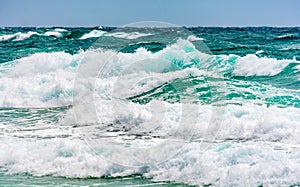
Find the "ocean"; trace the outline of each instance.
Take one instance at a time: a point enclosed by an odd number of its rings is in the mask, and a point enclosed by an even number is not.
[[[300,186],[300,28],[296,27],[277,28],[269,27],[100,27],[83,28],[43,27],[0,27],[0,186]]]

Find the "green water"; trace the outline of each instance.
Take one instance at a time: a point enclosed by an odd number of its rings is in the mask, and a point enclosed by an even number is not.
[[[291,186],[299,184],[300,144],[299,134],[300,108],[300,28],[247,27],[243,28],[206,28],[202,27],[180,28],[117,28],[105,27],[83,28],[8,28],[0,28],[0,186],[188,186],[188,184],[220,186]],[[185,144],[181,147],[176,147],[177,140]],[[151,147],[156,151],[147,151],[151,145],[159,145]],[[167,145],[160,142],[172,142]]]

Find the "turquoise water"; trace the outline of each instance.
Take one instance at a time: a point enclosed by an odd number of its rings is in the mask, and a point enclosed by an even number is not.
[[[0,186],[60,186],[165,186],[210,185],[222,186],[243,185],[257,186],[262,185],[276,185],[291,186],[300,184],[300,149],[299,144],[300,120],[300,28],[247,27],[243,28],[205,28],[201,27],[185,28],[140,28],[128,27],[122,28],[96,27],[94,28],[0,28]]]

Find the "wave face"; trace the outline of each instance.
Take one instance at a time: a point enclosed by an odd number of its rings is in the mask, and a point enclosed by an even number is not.
[[[188,33],[176,28],[125,28],[119,29],[100,27],[102,28],[3,28],[0,32],[0,142],[0,176],[12,177],[12,181],[26,173],[33,176],[65,177],[69,178],[112,177],[141,176],[152,180],[149,182],[169,181],[195,185],[210,185],[225,186],[248,185],[252,186],[267,185],[300,185],[299,177],[300,149],[299,144],[300,122],[300,74],[299,51],[296,47],[298,28],[187,28]],[[261,41],[267,44],[261,46]]]

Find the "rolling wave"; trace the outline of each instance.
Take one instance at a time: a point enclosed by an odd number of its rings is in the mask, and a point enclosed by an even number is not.
[[[141,95],[148,97],[148,101],[158,97],[158,90],[163,90],[159,97],[165,98],[171,91],[164,93],[164,89],[173,84],[180,82],[185,88],[180,92],[185,93],[191,98],[204,102],[213,103],[212,94],[221,94],[219,100],[228,100],[233,102],[234,99],[248,100],[249,99],[267,104],[279,104],[283,106],[297,106],[296,104],[299,100],[299,94],[297,90],[287,90],[278,86],[276,82],[279,78],[288,76],[286,84],[294,82],[294,86],[299,83],[299,62],[294,60],[278,60],[264,57],[260,58],[255,55],[249,55],[242,57],[235,55],[210,55],[199,52],[192,43],[186,40],[178,40],[176,43],[156,53],[152,53],[140,47],[135,53],[117,53],[111,50],[92,50],[72,55],[63,52],[45,53],[38,53],[13,61],[1,64],[0,69],[1,78],[0,81],[0,94],[2,95],[0,103],[2,107],[58,106],[72,105],[71,100],[75,93],[72,87],[75,79],[78,67],[86,57],[90,60],[82,65],[90,66],[98,61],[100,63],[109,56],[114,56],[115,61],[109,70],[105,74],[106,77],[98,78],[99,86],[99,93],[102,93],[105,88],[101,88],[103,80],[110,82],[121,79],[118,73],[127,72],[121,76],[127,81],[136,81],[134,77],[156,76],[166,81],[159,81],[155,84],[150,80],[143,85],[143,91],[148,93],[138,92],[141,87],[136,85],[134,89],[128,89],[133,92],[121,97],[134,99],[137,101],[141,99]],[[214,82],[226,82],[218,87],[212,86]],[[255,78],[259,81],[261,77],[261,83],[251,82],[246,81]],[[139,62],[148,59],[146,63],[140,66]],[[132,71],[127,70],[128,67],[132,67]],[[270,80],[265,77],[275,77]],[[211,89],[217,89],[212,93],[210,91]],[[155,62],[163,59],[162,63]],[[238,79],[231,79],[231,77],[237,77]],[[265,86],[266,82],[271,86]],[[154,94],[156,97],[149,97]],[[225,87],[229,91],[224,91]],[[169,97],[168,101],[173,100]],[[289,66],[290,70],[286,70]],[[272,86],[273,82],[275,87]]]
[[[57,38],[63,37],[76,39],[80,39],[82,40],[90,38],[97,38],[103,36],[119,38],[130,39],[136,39],[142,37],[149,36],[153,35],[149,33],[144,33],[134,32],[130,33],[122,32],[114,32],[108,33],[107,31],[99,30],[93,30],[87,33],[83,32],[73,31],[69,31],[65,29],[57,28],[53,29],[55,30],[49,30],[43,33],[30,31],[25,33],[19,32],[13,34],[9,34],[1,35],[0,38],[0,42],[9,40],[16,41],[20,41],[28,39],[32,36],[36,35],[37,36],[44,36],[59,37]]]
[[[253,186],[266,184],[279,185],[299,185],[299,136],[300,104],[299,84],[300,63],[295,59],[279,59],[252,54],[242,55],[213,55],[200,52],[193,42],[199,42],[200,38],[190,37],[186,40],[180,39],[153,53],[144,48],[147,44],[156,45],[160,43],[146,42],[136,44],[135,52],[127,53],[104,48],[82,50],[74,54],[63,52],[40,52],[18,59],[0,64],[0,150],[0,171],[10,174],[28,173],[35,176],[60,176],[74,178],[84,178],[110,176],[115,177],[137,174],[159,181],[174,181],[197,185],[217,185],[234,186],[243,184]],[[52,29],[39,34],[27,32],[24,36],[1,36],[5,39],[14,40],[39,35],[82,38],[79,42],[89,38],[106,36],[106,31],[71,32],[72,36],[68,35],[68,30]],[[117,32],[108,37],[118,37],[129,40],[150,36],[139,32],[123,33]]]
[[[294,40],[299,39],[299,35],[297,34],[286,34],[284,35],[278,36],[275,38],[273,39],[276,40]]]
[[[0,41],[12,40],[13,41],[20,41],[28,39],[32,36],[36,35],[39,36],[48,36],[59,37],[63,37],[63,33],[68,32],[68,31],[64,29],[60,29],[58,28],[51,31],[47,31],[44,33],[43,34],[41,33],[30,31],[26,33],[18,32],[14,34],[9,34],[0,36]]]

